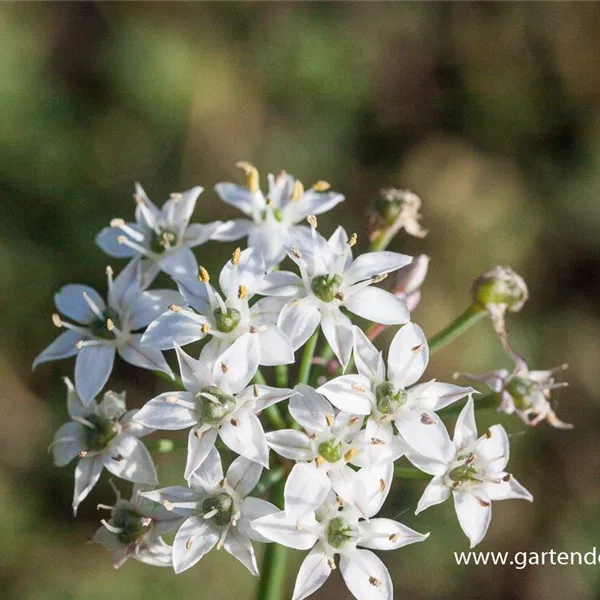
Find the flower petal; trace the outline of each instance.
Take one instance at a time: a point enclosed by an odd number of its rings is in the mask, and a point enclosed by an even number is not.
[[[236,340],[216,361],[213,367],[213,378],[216,386],[220,387],[227,393],[236,393],[245,388],[255,375],[259,365],[260,357],[260,348],[258,336],[252,333],[245,333]]]
[[[61,426],[57,431],[54,437],[51,447],[55,466],[61,467],[66,465],[77,456],[79,452],[85,448],[85,433],[83,427],[79,423],[71,421]]]
[[[175,391],[161,394],[147,402],[136,414],[134,419],[145,426],[158,430],[177,430],[186,428],[197,424],[198,418],[195,409],[189,407],[194,405],[194,394],[189,392],[183,392]]]
[[[249,539],[243,535],[235,528],[230,528],[225,539],[223,546],[228,553],[238,559],[254,576],[258,576],[259,572],[253,547]]]
[[[485,435],[478,439],[475,451],[479,459],[484,460],[486,465],[486,471],[495,472],[503,471],[509,459],[510,453],[510,448],[508,436],[506,430],[500,425],[495,425],[487,429]]]
[[[200,433],[194,428],[189,431],[188,442],[188,451],[184,476],[187,481],[207,458],[210,452],[214,447],[217,436],[217,429],[213,428]]]
[[[177,250],[170,253],[165,253],[158,263],[161,270],[169,275],[174,279],[180,279],[186,277],[192,277],[197,275],[198,271],[198,264],[194,254],[188,247],[179,247]]]
[[[159,350],[166,350],[173,349],[175,344],[182,346],[189,344],[204,338],[206,334],[202,330],[202,322],[208,323],[208,319],[189,310],[185,309],[178,312],[169,310],[165,312],[157,318],[148,326],[141,339],[141,345],[147,347],[149,346]]]
[[[410,321],[410,313],[404,302],[393,294],[380,288],[369,286],[358,291],[348,295],[344,302],[344,306],[353,313],[365,319],[378,323],[389,325],[406,323]]]
[[[163,218],[168,229],[179,231],[189,222],[195,207],[197,199],[204,189],[198,185],[190,189],[173,196],[163,205],[161,210]]]
[[[423,410],[408,410],[402,412],[395,420],[396,427],[402,438],[413,450],[422,455],[440,462],[447,462],[454,453],[454,448],[451,442],[445,426],[440,417],[429,411]]]
[[[394,550],[413,543],[424,541],[430,535],[420,533],[394,520],[385,518],[375,518],[367,522],[365,521],[359,523],[360,531],[360,537],[358,543],[360,546],[376,550]]]
[[[111,473],[120,478],[125,480],[143,484],[154,485],[158,485],[158,479],[155,467],[150,454],[145,445],[138,439],[132,435],[122,434],[110,445],[111,455],[104,455],[104,465]]]
[[[119,228],[115,227],[104,227],[97,235],[94,242],[99,246],[101,250],[110,256],[117,258],[131,258],[137,255],[136,251],[128,245],[119,243],[119,238],[124,235],[123,231]],[[127,223],[128,227],[140,232],[140,226],[136,223]]]
[[[491,519],[491,502],[483,488],[479,488],[474,491],[464,491],[459,488],[453,491],[455,509],[461,528],[470,541],[470,547],[473,548],[483,539],[488,529]]]
[[[304,384],[298,384],[295,389],[295,393],[291,398],[289,404],[289,411],[293,418],[304,428],[311,432],[324,432],[329,430],[328,416],[333,418],[334,410],[330,403],[319,393],[309,386]]]
[[[115,354],[115,347],[110,344],[103,344],[100,343],[84,346],[80,349],[75,362],[75,373],[74,375],[77,392],[83,404],[87,406],[91,403],[95,396],[99,393],[106,383],[111,373],[113,366]]]
[[[262,465],[268,469],[269,451],[264,431],[259,419],[249,410],[245,410],[237,413],[234,419],[222,425],[219,431],[219,434],[223,442],[232,450],[236,453]]]
[[[118,348],[118,352],[122,359],[134,365],[145,369],[161,371],[173,377],[172,371],[160,350],[141,345],[142,334],[133,334],[127,342]]]
[[[313,547],[317,540],[317,536],[303,528],[298,526],[298,519],[288,515],[283,511],[261,517],[252,521],[251,524],[252,528],[265,538],[288,547],[300,550],[306,550]],[[316,524],[314,517],[310,520]]]
[[[81,333],[71,330],[67,330],[62,333],[33,360],[32,369],[43,363],[70,357],[76,354],[78,350],[76,343],[85,338]]]
[[[326,554],[321,546],[316,545],[306,557],[302,563],[297,576],[292,600],[303,600],[321,588],[331,573],[332,570],[327,558]]]
[[[472,397],[469,397],[465,405],[460,413],[455,426],[453,441],[455,447],[459,450],[472,444],[477,438],[477,431],[474,413],[474,405]]]
[[[207,289],[205,283],[199,281],[195,274],[193,277],[186,277],[178,278],[176,281],[179,291],[185,300],[194,310],[203,315],[207,315],[211,314],[211,307]]]
[[[362,330],[358,326],[353,326],[353,346],[355,363],[359,374],[367,378],[375,384],[380,383],[377,379],[380,367],[381,354]]]
[[[82,324],[88,324],[98,319],[98,318],[88,303],[85,299],[84,294],[88,296],[93,303],[97,306],[100,311],[104,311],[106,308],[105,300],[92,288],[86,285],[74,284],[69,284],[62,287],[54,296],[54,301],[57,308],[64,315]]]
[[[251,193],[246,187],[227,182],[220,182],[215,185],[215,190],[221,199],[228,204],[240,210],[251,217],[253,213],[251,197]]]
[[[173,290],[152,290],[141,293],[132,304],[129,308],[129,326],[132,331],[145,327],[160,315],[166,311],[169,305],[181,303],[182,298],[180,294]]]
[[[203,359],[197,360],[193,358],[179,347],[175,345],[175,349],[180,371],[181,377],[184,385],[188,391],[195,393],[203,388],[213,384],[212,373],[212,367],[208,368]]]
[[[212,240],[228,242],[229,241],[234,241],[247,236],[255,225],[253,221],[246,219],[235,219],[224,222],[212,233],[211,238]]]
[[[271,224],[266,223],[258,225],[251,230],[248,237],[248,246],[255,248],[262,253],[267,268],[271,268],[279,264],[285,256],[285,249],[284,245],[285,237],[283,228],[279,223]]]
[[[260,365],[269,366],[275,366],[293,363],[295,359],[294,354],[294,349],[287,335],[275,325],[264,325],[262,329],[255,334],[258,338],[260,346]]]
[[[255,292],[268,296],[289,297],[297,296],[304,287],[302,280],[297,274],[289,271],[275,271],[266,275]]]
[[[393,600],[393,585],[388,571],[384,564],[375,554],[368,550],[357,550],[341,555],[339,567],[347,587],[357,600]]]
[[[333,191],[319,192],[313,189],[308,189],[298,201],[290,202],[286,207],[286,215],[292,223],[298,223],[303,220],[309,215],[317,215],[328,211],[345,199],[343,195]]]
[[[98,455],[93,457],[84,457],[78,463],[75,470],[75,480],[73,501],[72,504],[74,515],[76,515],[79,504],[82,502],[96,484],[102,471],[103,467],[102,457]]]
[[[470,387],[465,387],[434,381],[413,385],[408,391],[409,399],[414,399],[414,403],[418,405],[433,411],[439,410],[463,398],[476,390]]]
[[[226,478],[229,485],[243,499],[251,493],[259,482],[263,469],[261,465],[242,456],[240,456],[233,461],[227,471]]]
[[[289,338],[293,348],[296,350],[306,343],[318,326],[321,319],[321,314],[316,306],[304,300],[292,300],[284,305],[279,316],[278,322],[278,326]]]
[[[370,381],[365,377],[361,375],[343,375],[327,382],[318,388],[317,392],[324,395],[332,404],[341,410],[352,414],[361,415],[367,415],[371,413],[372,408],[375,404],[375,397],[371,390]]]
[[[413,323],[407,323],[395,335],[390,346],[388,360],[388,377],[398,387],[405,388],[417,381],[423,373],[428,363],[429,357],[429,350],[426,337],[421,328]]]
[[[258,413],[266,408],[282,401],[290,397],[294,392],[294,390],[287,388],[277,388],[269,386],[256,384],[246,389],[248,389],[254,402],[254,412]]]
[[[180,573],[188,569],[194,565],[218,543],[219,536],[214,530],[202,517],[192,516],[185,521],[176,534],[173,545],[173,564],[175,573]]]
[[[450,489],[444,482],[444,478],[440,476],[435,476],[429,483],[425,489],[418,503],[415,514],[418,514],[431,506],[439,504],[447,500],[450,495]]]
[[[254,294],[258,285],[264,276],[266,268],[264,258],[257,248],[247,248],[240,253],[238,265],[234,265],[230,259],[226,262],[220,273],[219,282],[221,289],[225,296],[237,295],[239,286],[244,286],[247,290],[249,298]]]
[[[398,253],[387,251],[381,251],[362,254],[355,259],[349,269],[344,272],[344,282],[348,285],[369,279],[374,276],[391,272],[403,267],[412,262],[412,257]]]
[[[519,499],[524,499],[533,502],[533,495],[525,488],[511,475],[505,474],[501,483],[488,483],[486,486],[486,491],[491,501],[492,500]]]
[[[324,310],[321,314],[321,327],[327,341],[344,369],[346,368],[350,360],[353,344],[352,321],[338,309]]]
[[[264,516],[275,514],[281,512],[272,504],[262,499],[248,496],[244,499],[241,510],[242,516],[238,522],[238,527],[241,533],[252,540],[267,544],[270,540],[258,533],[252,526],[253,521]]]
[[[297,430],[287,429],[273,431],[266,434],[267,442],[270,448],[280,455],[286,458],[297,461],[309,461],[314,458],[310,440],[306,434]]]
[[[298,519],[320,507],[325,500],[331,488],[331,482],[326,473],[313,464],[297,463],[293,468],[288,477],[285,484],[284,494],[285,502],[285,512],[291,518]]]

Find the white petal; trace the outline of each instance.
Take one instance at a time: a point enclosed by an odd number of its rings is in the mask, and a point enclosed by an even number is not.
[[[355,495],[356,500],[355,505],[364,515],[367,519],[378,513],[389,493],[394,475],[394,466],[392,463],[373,467],[360,469],[356,474],[357,489],[362,489],[362,493]]]
[[[275,326],[271,325],[265,325],[263,329],[257,333],[260,346],[260,365],[271,366],[290,364],[294,362],[294,349],[288,337],[282,330]]]
[[[207,524],[203,518],[194,516],[187,519],[178,531],[174,540],[173,547],[173,562],[175,573],[180,573],[188,569],[194,565],[207,553],[215,546],[220,536],[215,532],[211,526]]]
[[[334,414],[333,406],[320,394],[316,392],[312,387],[304,384],[298,384],[295,389],[296,393],[291,398],[289,404],[289,411],[293,418],[304,428],[311,432],[324,432],[329,430],[328,415],[330,419]]]
[[[225,338],[217,337],[212,337],[209,342],[205,344],[200,353],[200,363],[210,370],[212,380],[212,373],[216,362],[220,357],[232,344],[234,340],[230,337]]]
[[[321,314],[315,305],[302,300],[292,300],[284,305],[279,316],[278,322],[278,326],[288,337],[292,345],[295,350],[304,345],[317,328],[321,319]]]
[[[76,354],[78,351],[76,343],[85,337],[80,333],[72,330],[67,330],[61,334],[34,359],[32,369],[34,369],[40,364],[51,361],[70,357]]]
[[[99,404],[96,412],[100,415],[105,417],[111,420],[115,419],[124,420],[126,412],[125,396],[126,396],[125,392],[117,393],[108,390],[103,396],[102,400]]]
[[[133,306],[136,300],[138,299],[143,288],[142,283],[142,275],[143,267],[141,259],[137,258],[130,261],[119,273],[114,279],[112,285],[109,285],[108,300],[109,306],[123,313],[123,307]]]
[[[368,286],[354,293],[348,295],[344,302],[344,306],[353,313],[365,319],[378,323],[389,325],[407,323],[410,319],[410,313],[404,302],[393,294],[385,290],[371,286]]]
[[[338,307],[338,309],[327,310],[322,312],[321,327],[327,341],[344,369],[347,367],[352,352],[353,342],[352,323],[348,317],[341,312]]]
[[[83,346],[79,351],[75,364],[75,385],[79,396],[84,405],[88,406],[95,396],[99,393],[106,383],[112,370],[115,356],[115,347],[109,344],[94,344],[96,345]]]
[[[198,264],[194,254],[189,248],[181,247],[172,253],[165,253],[158,263],[161,270],[175,279],[180,279],[186,277],[192,277],[197,275],[198,271]]]
[[[114,227],[105,227],[96,235],[95,242],[107,255],[117,258],[130,258],[136,256],[137,254],[135,250],[125,244],[118,243],[119,238],[125,234],[121,229]],[[127,223],[128,226],[140,232],[140,229],[137,223]]]
[[[263,469],[261,465],[244,457],[240,456],[233,461],[227,471],[226,478],[229,485],[240,497],[244,498],[251,493],[259,482]]]
[[[533,497],[529,491],[525,488],[511,475],[510,475],[507,481],[504,480],[500,483],[486,483],[486,490],[490,499],[491,500],[518,499],[523,499],[533,502]],[[504,477],[508,477],[507,473]]]
[[[247,219],[235,219],[223,223],[212,233],[211,238],[212,240],[221,241],[233,241],[248,236],[251,230],[255,226],[254,222]]]
[[[104,300],[94,289],[88,286],[77,284],[68,284],[61,288],[54,296],[55,305],[59,311],[66,316],[80,323],[87,324],[98,319],[98,318],[85,300],[84,293],[88,296],[93,303],[97,306],[100,311],[104,311],[106,307]]]
[[[146,347],[141,345],[141,334],[133,334],[127,342],[118,348],[119,355],[126,361],[134,365],[145,369],[162,371],[172,377],[173,374],[162,353],[158,349]]]
[[[388,570],[379,558],[369,550],[357,550],[340,556],[340,571],[349,590],[358,600],[393,600],[393,586]]]
[[[159,430],[177,430],[186,428],[194,425],[199,421],[195,410],[189,407],[189,404],[194,405],[194,394],[187,392],[180,392],[176,391],[161,394],[147,402],[135,415],[135,420],[147,427]],[[179,404],[180,401],[186,404]]]
[[[430,475],[439,476],[444,474],[448,469],[449,461],[454,457],[450,453],[448,457],[448,462],[444,461],[445,462],[428,457],[426,457],[415,451],[409,446],[405,452],[406,458],[418,469]]]
[[[472,387],[463,387],[451,384],[432,381],[415,385],[408,390],[409,398],[414,398],[418,405],[433,411],[439,410],[463,398],[474,391]]]
[[[331,573],[331,569],[326,554],[321,547],[317,544],[306,557],[302,563],[297,576],[293,594],[292,600],[302,600],[317,591],[325,582]]]
[[[190,429],[188,440],[188,450],[184,477],[188,480],[206,459],[209,453],[214,447],[217,435],[217,430],[213,428],[198,434],[196,429]]]
[[[186,309],[179,312],[168,310],[153,321],[146,330],[141,339],[142,346],[149,346],[161,350],[168,350],[173,348],[175,344],[182,346],[199,340],[206,337],[202,330],[201,320],[208,324],[208,319]]]
[[[328,244],[331,249],[333,253],[341,254],[345,252],[347,245],[349,239],[346,230],[342,226],[338,226],[334,232],[328,240]],[[310,214],[316,214],[315,212]]]
[[[195,310],[199,313],[203,315],[211,314],[211,307],[205,283],[199,281],[196,275],[192,277],[183,277],[176,280],[178,288],[185,301]]]
[[[176,518],[182,515],[189,516],[195,508],[181,508],[178,504],[187,504],[193,506],[198,500],[198,496],[196,492],[188,487],[176,486],[170,486],[164,488],[143,492],[139,492],[139,496],[143,498],[159,504],[169,503],[174,505],[173,510],[167,512]],[[163,509],[162,506],[157,508]]]
[[[477,431],[474,413],[474,406],[472,397],[469,398],[460,413],[455,426],[453,441],[457,449],[462,449],[473,443],[477,438]]]
[[[219,196],[223,201],[240,210],[250,217],[253,214],[251,198],[251,192],[246,187],[227,182],[222,182],[215,185],[215,190]]]
[[[217,233],[224,224],[220,221],[217,221],[205,224],[193,223],[186,227],[182,243],[186,246],[190,248],[196,247],[205,243],[209,240],[214,238],[213,236]]]
[[[250,318],[253,325],[269,324],[273,325],[277,325],[280,312],[286,302],[286,298],[269,297],[265,297],[256,302],[250,309]]]
[[[422,534],[394,520],[385,518],[377,518],[359,523],[361,536],[357,543],[361,546],[371,549],[378,550],[394,550],[413,543],[424,541],[430,534]]]
[[[274,225],[262,224],[253,228],[250,233],[248,239],[248,246],[255,248],[261,252],[264,257],[267,268],[271,268],[279,264],[285,256],[284,237],[284,228],[278,223]]]
[[[485,493],[483,489],[479,488],[474,491],[465,491],[458,489],[453,491],[455,510],[462,530],[469,539],[471,543],[470,547],[473,548],[484,538],[491,520],[491,502]]]
[[[227,534],[223,546],[227,552],[236,558],[255,576],[259,575],[255,554],[251,543],[249,539],[241,534],[236,528],[231,528]]]
[[[413,450],[422,455],[440,462],[447,462],[454,453],[454,448],[451,442],[445,426],[440,417],[429,411],[421,410],[408,411],[402,411],[401,416],[394,421],[402,438]]]
[[[129,308],[129,326],[132,331],[145,327],[160,315],[167,310],[169,305],[181,303],[182,299],[180,294],[173,290],[153,290],[144,292],[137,297],[135,301]]]
[[[421,328],[416,324],[408,323],[399,330],[394,337],[390,346],[388,361],[388,378],[399,387],[405,388],[417,381],[421,376],[427,366],[429,358],[429,350],[426,338]]]
[[[79,452],[85,448],[85,433],[81,424],[74,422],[68,422],[60,427],[55,435],[51,446],[52,450],[54,464],[59,467],[65,466],[75,458]]]
[[[284,494],[285,500],[285,512],[291,518],[297,519],[311,512],[320,507],[325,500],[331,488],[331,482],[324,471],[318,468],[313,464],[297,463],[291,471],[285,484]]]
[[[277,271],[267,274],[256,291],[261,294],[268,296],[289,297],[297,296],[304,287],[302,280],[297,274],[287,271]]]
[[[160,538],[154,540],[150,543],[146,543],[134,556],[135,559],[145,564],[161,567],[172,567],[172,555],[173,549]]]
[[[176,345],[175,348],[182,380],[187,390],[195,393],[203,388],[213,384],[212,373],[212,367],[209,369],[203,360],[197,360],[193,358]]]
[[[286,214],[292,223],[297,223],[301,221],[311,214],[317,215],[328,211],[345,199],[343,195],[332,191],[322,192],[318,192],[312,189],[308,189],[298,201],[289,203],[286,207]]]
[[[310,440],[306,434],[297,430],[285,429],[266,433],[266,437],[269,447],[282,456],[297,461],[309,461],[314,458]]]
[[[75,478],[74,493],[72,505],[75,516],[76,515],[78,506],[85,498],[96,484],[99,478],[103,468],[102,456],[100,456],[82,458],[78,463],[75,470]]]
[[[260,357],[260,347],[258,338],[255,334],[247,333],[239,337],[216,361],[213,368],[213,378],[216,385],[228,393],[236,393],[245,388],[255,375],[259,365]]]
[[[197,199],[204,189],[198,185],[169,199],[163,206],[161,211],[166,224],[168,228],[178,230],[189,222],[195,207]]]
[[[262,465],[268,469],[268,448],[265,433],[259,419],[249,410],[237,412],[235,418],[221,426],[219,434],[223,442],[232,450],[236,453]],[[232,421],[235,421],[235,426]]]
[[[267,539],[285,546],[301,550],[306,550],[313,547],[318,539],[316,535],[303,528],[296,518],[289,516],[283,511],[258,518],[251,522],[251,526],[261,535]],[[312,521],[316,523],[313,517]]]
[[[215,489],[220,485],[224,478],[222,464],[220,454],[213,445],[210,449],[206,458],[198,469],[194,472],[194,476],[190,479],[190,485],[195,489],[203,493],[210,489]]]
[[[248,392],[244,391],[242,394],[238,395],[238,399],[243,394],[245,398],[249,391],[248,397],[252,398],[254,402],[254,412],[260,412],[266,408],[282,401],[290,397],[294,392],[294,390],[287,388],[277,388],[269,386],[257,384],[247,388]]]
[[[363,331],[359,327],[353,326],[353,344],[355,364],[360,375],[366,377],[372,382],[380,383],[377,380],[380,361],[381,357],[380,353]]]
[[[369,415],[375,403],[375,397],[371,390],[371,385],[369,380],[365,377],[361,375],[343,375],[329,381],[317,389],[317,392],[322,394],[335,406],[341,410],[352,414],[361,415]]]
[[[394,252],[384,251],[361,254],[355,259],[349,269],[344,272],[344,283],[350,285],[356,282],[367,280],[374,276],[391,272],[396,270],[412,262],[412,257]]]
[[[114,453],[104,458],[104,466],[113,474],[118,477],[126,480],[144,484],[153,485],[158,484],[158,479],[155,467],[150,454],[143,442],[131,435],[123,434],[117,438],[115,442],[111,443],[110,448]]]
[[[484,436],[479,439],[475,451],[477,456],[485,461],[486,467],[486,471],[496,472],[503,471],[509,459],[510,451],[509,439],[506,430],[500,425],[494,425],[487,430]]]
[[[270,541],[252,528],[252,524],[255,520],[264,516],[275,514],[281,512],[273,504],[259,498],[252,497],[248,497],[244,499],[241,510],[242,516],[238,522],[238,527],[241,533],[251,539],[262,543],[266,543]]]
[[[255,292],[258,284],[262,279],[265,273],[265,264],[264,259],[260,252],[255,248],[247,248],[240,253],[239,264],[235,267],[230,260],[227,261],[221,271],[219,278],[219,284],[225,296],[237,295],[239,286],[242,285],[248,290],[248,296],[252,296]]]
[[[447,500],[450,495],[450,488],[446,485],[445,485],[443,477],[437,476],[431,480],[425,489],[418,503],[415,514],[417,514],[431,506],[439,504]]]

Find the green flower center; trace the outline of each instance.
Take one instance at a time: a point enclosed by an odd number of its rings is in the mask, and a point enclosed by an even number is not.
[[[116,338],[115,333],[108,330],[106,322],[109,318],[113,322],[114,326],[119,329],[121,328],[121,323],[119,313],[115,310],[111,308],[108,308],[103,311],[103,319],[96,319],[88,326],[94,337],[104,339],[111,340]]]
[[[113,421],[105,417],[96,414],[86,415],[85,420],[89,422],[93,427],[86,426],[85,431],[85,441],[88,450],[99,451],[107,447],[109,443],[118,433],[118,425]]]
[[[407,402],[407,392],[401,388],[397,390],[391,382],[387,381],[379,384],[376,388],[376,403],[379,411],[384,414],[389,414],[393,413]]]
[[[233,308],[229,308],[224,313],[220,308],[216,308],[213,313],[216,321],[216,326],[219,331],[225,333],[230,333],[237,327],[241,319],[241,315],[239,311]]]
[[[210,386],[195,395],[195,408],[202,422],[212,425],[217,425],[229,414],[235,410],[237,405],[236,400],[233,396],[225,393],[219,388],[215,386]]]
[[[529,398],[536,388],[535,382],[518,377],[514,377],[509,380],[505,386],[506,391],[510,394],[517,409],[524,411],[530,408]]]
[[[205,499],[202,505],[202,515],[204,516],[214,512],[214,516],[211,517],[218,526],[225,526],[230,523],[233,511],[233,499],[227,493],[223,493],[213,497]]]
[[[327,530],[327,538],[329,545],[337,549],[338,549],[344,544],[351,540],[353,536],[348,534],[353,531],[351,526],[345,523],[342,518],[336,517],[329,522]]]
[[[151,236],[149,242],[149,247],[151,251],[157,254],[162,254],[170,248],[177,245],[178,237],[175,233],[169,230],[160,228],[158,233],[154,231],[151,232]]]
[[[130,544],[134,542],[149,531],[151,527],[151,523],[146,520],[146,518],[141,516],[135,512],[127,509],[122,509],[117,511],[112,520],[112,525],[123,530],[117,534],[118,540],[124,544]]]
[[[340,443],[336,443],[336,439],[331,439],[331,440],[323,442],[319,445],[318,449],[319,453],[327,462],[332,463],[338,462],[342,456],[342,449]]]
[[[325,274],[314,277],[311,282],[311,288],[314,295],[322,301],[327,303],[332,302],[339,292],[339,289],[342,284],[343,280],[341,276],[336,274]]]
[[[474,481],[476,480],[474,476],[477,474],[477,470],[471,465],[464,464],[460,466],[453,468],[448,475],[451,480],[458,483],[463,483],[467,481]]]

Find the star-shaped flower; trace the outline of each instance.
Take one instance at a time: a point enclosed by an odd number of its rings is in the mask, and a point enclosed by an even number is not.
[[[172,372],[160,351],[156,348],[142,347],[140,343],[142,333],[134,333],[146,326],[165,310],[170,304],[180,301],[181,296],[173,290],[145,290],[142,285],[140,261],[133,261],[113,280],[112,268],[107,267],[108,285],[107,303],[92,287],[76,284],[65,285],[55,296],[55,305],[61,313],[74,320],[78,324],[73,324],[64,320],[57,314],[52,315],[55,326],[68,329],[34,359],[33,368],[42,363],[77,355],[75,366],[75,386],[83,404],[89,404],[105,385],[112,370],[116,351],[125,361],[142,368],[162,371],[172,376]]]
[[[444,425],[440,422],[433,426],[438,429],[443,460],[428,459],[415,453],[406,453],[409,460],[421,470],[434,476],[423,493],[416,510],[417,514],[431,506],[446,501],[452,492],[456,513],[462,530],[469,539],[472,549],[484,538],[491,520],[491,501],[517,498],[533,501],[532,495],[509,473],[504,470],[509,460],[509,442],[507,433],[501,425],[495,425],[486,430],[485,434],[478,438],[474,415],[474,405],[471,396],[457,419],[454,436],[451,442]]]
[[[148,427],[164,430],[177,430],[191,427],[188,442],[188,453],[185,474],[186,480],[203,463],[214,446],[217,436],[234,452],[268,468],[268,448],[264,430],[256,414],[269,406],[287,398],[294,392],[290,389],[280,389],[262,385],[248,385],[258,369],[259,355],[256,345],[252,341],[253,333],[245,333],[211,365],[203,359],[195,360],[177,346],[176,350],[183,382],[187,391],[178,391],[164,393],[149,401],[136,415],[136,421]]]
[[[189,488],[175,486],[144,493],[143,496],[161,504],[168,510],[186,518],[176,534],[173,545],[173,565],[176,573],[181,573],[194,565],[215,546],[219,549],[224,547],[227,552],[239,560],[256,577],[259,573],[251,540],[262,542],[268,541],[250,527],[250,522],[254,519],[274,513],[278,509],[267,501],[248,496],[258,483],[263,469],[260,465],[240,456],[232,462],[224,478],[220,457],[216,449],[212,448],[202,465],[189,480]]]
[[[83,404],[70,380],[65,378],[68,391],[67,401],[68,411],[72,420],[59,428],[55,435],[51,448],[55,466],[65,466],[76,457],[80,458],[75,470],[75,482],[73,504],[74,512],[96,484],[104,467],[120,479],[152,486],[158,483],[156,471],[149,452],[139,439],[153,431],[132,420],[137,410],[126,411],[125,402],[125,393],[106,392],[100,403]]]
[[[276,178],[271,173],[268,177],[269,188],[266,198],[259,188],[259,175],[257,169],[245,162],[240,162],[236,165],[246,171],[247,183],[245,187],[230,183],[219,183],[214,187],[221,199],[245,213],[251,219],[237,219],[224,223],[212,238],[224,241],[232,241],[248,236],[248,246],[259,249],[264,256],[268,269],[278,265],[285,256],[285,249],[289,242],[289,235],[307,228],[299,225],[310,214],[316,215],[326,212],[345,199],[343,195],[329,191],[329,184],[319,181],[313,187],[306,191],[300,181],[282,171]]]

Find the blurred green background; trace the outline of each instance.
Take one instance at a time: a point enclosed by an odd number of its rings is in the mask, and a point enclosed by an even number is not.
[[[230,556],[214,552],[183,576],[132,562],[114,572],[108,551],[86,543],[98,525],[97,503],[113,501],[106,479],[83,503],[77,521],[70,514],[73,468],[55,469],[46,451],[54,431],[66,418],[63,375],[72,376],[73,360],[45,364],[31,374],[31,360],[58,334],[50,320],[54,292],[68,282],[83,282],[104,291],[106,265],[122,266],[93,246],[94,235],[114,217],[131,218],[133,184],[137,179],[159,205],[173,192],[204,185],[194,220],[203,221],[239,216],[216,198],[212,185],[221,180],[244,180],[233,164],[241,158],[253,162],[264,175],[285,168],[308,184],[324,178],[348,200],[319,221],[325,234],[340,222],[366,244],[365,211],[382,186],[408,187],[422,197],[426,240],[398,236],[391,249],[432,256],[430,272],[414,319],[431,335],[466,307],[472,278],[494,264],[510,264],[530,283],[531,301],[509,323],[513,343],[538,370],[568,361],[570,387],[556,395],[558,417],[577,426],[573,431],[557,432],[545,424],[527,430],[517,419],[482,413],[479,426],[500,420],[513,436],[511,469],[536,498],[535,504],[513,501],[495,504],[491,529],[479,549],[499,551],[587,551],[600,543],[600,455],[598,387],[600,244],[600,6],[596,3],[377,3],[190,3],[162,2],[14,3],[0,3],[0,370],[2,413],[0,432],[0,596],[11,600],[184,598],[253,599],[256,581]],[[457,567],[452,552],[469,549],[449,502],[415,517],[413,509],[425,484],[404,481],[395,487],[385,511],[420,531],[432,531],[428,542],[381,556],[391,570],[398,599],[456,598],[591,599],[600,595],[600,566]],[[427,375],[445,381],[457,370],[480,372],[511,365],[486,321],[434,358]],[[138,406],[166,387],[146,373],[119,364],[109,386],[128,390],[130,406]],[[202,264],[216,269],[234,246],[209,244],[198,249]],[[183,457],[177,453],[156,458],[161,476],[176,482]],[[351,598],[337,572],[314,598]],[[290,592],[301,555],[297,553],[289,569]]]

